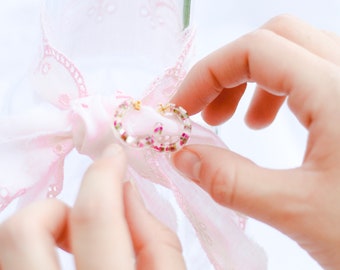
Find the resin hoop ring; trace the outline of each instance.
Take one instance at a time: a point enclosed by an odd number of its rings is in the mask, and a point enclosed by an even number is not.
[[[192,126],[188,114],[183,108],[170,103],[163,105],[158,105],[157,112],[166,117],[171,117],[175,116],[182,126],[179,134],[175,136],[163,135],[163,124],[158,122],[155,126],[151,134],[144,137],[140,137],[129,134],[124,126],[124,117],[129,111],[133,110],[137,111],[141,110],[141,101],[126,101],[120,104],[115,112],[114,117],[113,125],[118,134],[119,138],[127,144],[132,147],[140,148],[149,147],[159,152],[172,152],[176,151],[186,144],[189,140]]]

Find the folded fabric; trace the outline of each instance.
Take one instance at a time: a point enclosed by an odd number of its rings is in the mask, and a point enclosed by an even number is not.
[[[173,168],[169,158],[169,152],[174,151],[186,144],[207,144],[222,147],[227,147],[215,133],[189,119],[185,113],[184,109],[168,103],[185,76],[187,59],[193,43],[194,31],[190,28],[170,32],[167,42],[176,40],[175,48],[165,52],[156,48],[164,46],[162,39],[148,46],[153,46],[153,50],[144,45],[137,44],[138,49],[129,52],[139,58],[151,53],[175,62],[172,66],[165,68],[150,60],[150,66],[154,69],[160,69],[159,75],[144,89],[138,91],[144,95],[136,97],[123,89],[117,89],[106,80],[99,84],[104,75],[94,67],[107,60],[103,55],[104,50],[110,51],[111,37],[106,43],[105,39],[112,33],[109,26],[123,20],[125,35],[136,21],[151,24],[145,35],[156,35],[170,29],[160,27],[167,24],[164,18],[171,20],[182,16],[182,10],[176,1],[131,1],[128,6],[121,1],[64,1],[57,4],[49,0],[43,9],[42,20],[42,47],[38,66],[31,76],[33,106],[24,110],[18,110],[0,118],[0,167],[2,174],[0,181],[0,209],[3,209],[16,198],[20,197],[23,205],[38,198],[58,196],[63,187],[65,157],[75,149],[80,153],[95,159],[109,143],[120,143],[124,148],[128,157],[128,167],[127,178],[135,182],[142,195],[149,210],[173,230],[177,231],[175,207],[157,192],[158,187],[166,188],[172,193],[180,209],[190,222],[204,251],[215,269],[251,269],[258,270],[266,268],[266,259],[262,250],[244,234],[245,218],[231,210],[218,205],[201,189],[183,177]],[[86,46],[78,46],[77,51],[65,36],[76,35],[77,42],[87,42]],[[120,31],[123,44],[131,45],[135,41],[137,33],[133,33],[133,38],[124,36]],[[129,21],[124,16],[133,12],[135,6],[139,13],[138,19]],[[132,72],[121,80],[134,80]],[[118,11],[119,4],[124,6],[122,13]],[[142,38],[143,33],[138,33],[138,39]],[[140,68],[136,59],[136,69]],[[128,50],[123,46],[120,51]],[[75,61],[71,60],[70,56],[74,56]],[[98,48],[99,43],[104,45]]]

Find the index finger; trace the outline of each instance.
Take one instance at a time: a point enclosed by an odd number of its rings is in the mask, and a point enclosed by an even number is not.
[[[91,165],[85,174],[82,183],[79,193],[70,217],[70,222],[72,249],[74,254],[77,268],[84,270],[89,269],[134,269],[134,254],[128,226],[126,222],[124,211],[122,185],[126,172],[126,157],[121,147],[117,145],[111,145],[105,151],[103,155]]]
[[[334,95],[339,87],[339,70],[335,65],[308,51],[298,45],[267,30],[261,29],[240,38],[218,50],[197,63],[189,73],[179,90],[173,98],[172,102],[185,108],[189,114],[194,114],[202,110],[208,105],[227,88],[233,88],[246,82],[255,81],[260,87],[269,92],[278,95],[288,95],[289,105],[301,122],[308,128],[313,119],[328,117],[339,101],[339,96],[334,101]]]

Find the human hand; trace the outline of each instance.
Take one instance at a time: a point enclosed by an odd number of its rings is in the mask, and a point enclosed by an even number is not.
[[[214,125],[222,123],[231,117],[235,110],[248,82],[257,82],[257,87],[245,119],[252,128],[261,128],[271,123],[286,98],[290,108],[304,127],[309,131],[308,142],[303,163],[299,168],[280,170],[271,170],[260,167],[245,158],[230,151],[209,146],[195,145],[185,147],[173,155],[174,165],[185,175],[201,186],[220,204],[229,207],[274,226],[295,240],[305,249],[326,269],[340,269],[340,263],[340,92],[340,38],[332,34],[320,31],[294,18],[287,16],[281,16],[272,20],[255,32],[248,34],[218,50],[196,64],[188,75],[172,102],[184,107],[191,115],[202,110],[203,118],[209,123]]]
[[[51,199],[35,203],[21,210],[12,217],[0,225],[0,270],[22,269],[50,269],[48,270],[60,269],[54,247],[59,246],[73,253],[77,269],[85,270],[114,269],[185,269],[180,244],[176,235],[160,223],[146,211],[138,194],[130,184],[122,184],[126,169],[126,158],[121,148],[117,146],[110,146],[104,153],[102,157],[93,163],[87,171],[83,179],[82,185],[74,207],[70,208],[63,203],[55,199]]]

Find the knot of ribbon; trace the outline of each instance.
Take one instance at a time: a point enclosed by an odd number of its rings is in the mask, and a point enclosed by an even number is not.
[[[43,50],[43,57],[34,76],[36,84],[35,93],[44,100],[26,112],[0,117],[0,169],[2,173],[0,177],[0,210],[4,209],[15,199],[21,197],[23,204],[40,197],[56,197],[63,188],[65,157],[75,149],[81,154],[96,159],[107,145],[115,142],[123,145],[128,157],[128,176],[135,182],[143,197],[149,210],[172,229],[177,230],[176,216],[173,204],[160,195],[159,187],[166,188],[192,226],[203,249],[216,269],[248,269],[261,270],[266,268],[265,256],[260,248],[246,237],[243,230],[245,219],[238,214],[217,204],[201,189],[183,178],[172,166],[167,152],[176,150],[186,143],[198,143],[226,147],[224,143],[210,130],[188,119],[183,110],[171,104],[166,105],[170,97],[176,90],[185,75],[180,68],[176,67],[167,70],[151,84],[149,90],[141,100],[142,107],[119,93],[115,95],[89,95],[87,89],[84,77],[79,69],[62,53],[45,43]],[[62,81],[67,87],[62,89],[58,81]],[[164,105],[157,109],[159,101]],[[183,49],[188,51],[189,45]]]

